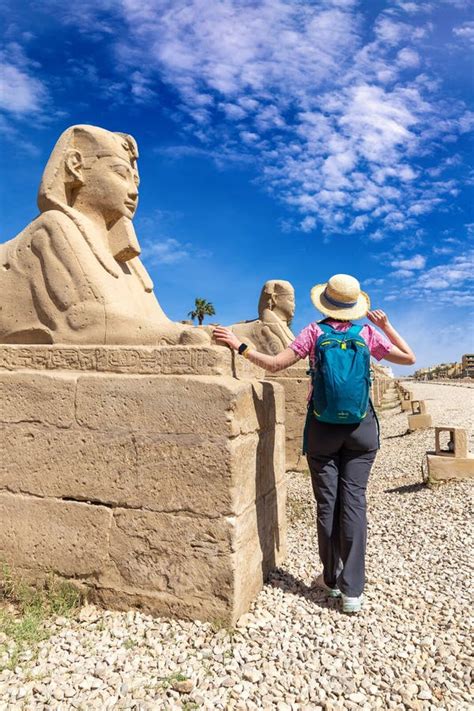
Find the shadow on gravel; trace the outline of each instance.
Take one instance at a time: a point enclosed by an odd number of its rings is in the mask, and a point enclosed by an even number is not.
[[[298,595],[305,598],[321,608],[330,609],[339,609],[339,600],[335,599],[327,598],[323,590],[318,588],[312,589],[307,585],[287,571],[280,568],[276,568],[272,570],[267,579],[266,584],[292,594]]]
[[[400,434],[383,437],[381,438],[384,440],[396,439],[399,438],[404,437],[413,433],[408,430],[401,434]]]
[[[402,485],[398,487],[390,489],[386,489],[384,493],[395,493],[402,494],[415,493],[422,490],[426,488],[426,484],[423,482],[419,482],[417,483]]]

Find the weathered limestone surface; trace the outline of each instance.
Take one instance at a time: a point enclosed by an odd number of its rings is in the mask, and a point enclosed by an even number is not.
[[[151,345],[209,343],[209,336],[204,330],[173,322],[166,316],[155,295],[153,282],[140,259],[140,247],[132,222],[138,203],[138,147],[132,136],[87,125],[77,125],[69,128],[60,136],[45,167],[38,193],[39,215],[14,238],[0,246],[0,343],[35,344],[147,344]]]
[[[97,601],[116,608],[140,607],[156,614],[233,622],[249,607],[267,572],[286,556],[284,391],[277,383],[263,380],[264,372],[221,347],[82,347],[5,345],[0,348],[0,558],[36,580],[50,572],[79,581]]]
[[[286,471],[306,471],[307,467],[306,457],[302,455],[303,434],[307,411],[307,401],[310,385],[310,379],[306,372],[307,368],[306,362],[300,362],[274,375],[267,373],[267,379],[272,382],[277,382],[283,386],[285,393],[285,404],[286,418],[285,422],[286,442]]]
[[[230,327],[240,340],[255,348],[260,352],[271,355],[275,355],[284,350],[295,338],[290,328],[290,324],[295,312],[295,299],[293,286],[288,281],[272,279],[266,282],[263,287],[260,296],[258,306],[258,318],[256,319],[239,322]]]
[[[436,455],[441,456],[461,458],[465,458],[469,456],[468,441],[468,433],[466,429],[455,427],[447,427],[441,426],[435,428],[435,451]],[[444,434],[449,436],[449,440],[447,449],[443,448],[441,441],[441,436]]]
[[[435,485],[451,481],[460,481],[474,479],[474,456],[469,454],[465,457],[450,457],[429,453],[427,454],[428,476],[428,484]]]
[[[371,388],[371,398],[376,410],[380,410],[391,409],[399,406],[399,400],[395,386],[395,382],[393,378],[387,378],[379,369],[379,367],[376,363],[371,365],[374,375]]]
[[[429,428],[433,426],[432,417],[429,413],[423,413],[421,414],[416,414],[408,415],[408,428],[411,432],[417,429],[424,429]]]

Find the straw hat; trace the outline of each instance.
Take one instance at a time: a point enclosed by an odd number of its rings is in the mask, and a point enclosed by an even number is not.
[[[327,283],[315,285],[311,290],[311,299],[315,307],[326,316],[341,320],[356,320],[364,317],[370,308],[370,300],[368,295],[360,289],[360,285],[359,281],[350,275],[342,274],[338,274],[331,277]]]

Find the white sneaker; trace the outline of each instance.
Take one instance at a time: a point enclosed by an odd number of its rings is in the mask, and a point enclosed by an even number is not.
[[[341,596],[341,590],[337,587],[331,588],[324,583],[323,573],[322,573],[315,577],[310,586],[311,589],[316,588],[320,588],[327,592],[328,597],[333,598],[337,598]]]
[[[350,597],[342,594],[342,611],[345,613],[357,613],[361,611],[363,605],[364,599],[363,593],[357,597]]]

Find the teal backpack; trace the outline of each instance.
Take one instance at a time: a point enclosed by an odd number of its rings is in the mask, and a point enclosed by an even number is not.
[[[319,326],[323,332],[315,344],[315,368],[308,371],[312,378],[313,391],[308,414],[312,411],[318,421],[335,424],[359,424],[366,416],[369,405],[371,380],[370,365],[370,352],[367,344],[361,336],[362,326],[352,326],[345,332],[338,331],[326,323],[320,321]]]

